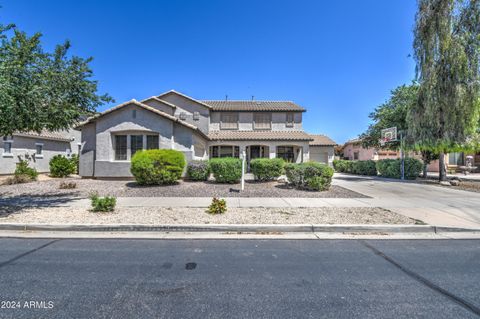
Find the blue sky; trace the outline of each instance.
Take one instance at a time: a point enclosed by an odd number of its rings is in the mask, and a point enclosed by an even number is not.
[[[309,132],[327,134],[340,143],[363,132],[369,124],[368,113],[388,98],[391,89],[399,85],[411,82],[414,77],[414,61],[409,55],[412,51],[412,31],[416,4],[416,0],[354,0],[334,1],[304,0],[291,1],[275,0],[153,1],[88,0],[76,1],[54,0],[1,0],[0,16],[2,23],[12,22],[29,33],[42,32],[44,47],[49,50],[66,39],[72,41],[72,54],[95,57],[92,65],[101,93],[107,92],[119,103],[133,98],[140,99],[174,89],[199,99],[224,99],[226,94],[231,99],[251,99],[292,100],[308,109],[304,117],[304,127]]]

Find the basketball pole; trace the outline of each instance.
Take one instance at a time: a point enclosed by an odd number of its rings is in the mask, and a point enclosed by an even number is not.
[[[405,167],[404,150],[404,144],[403,131],[400,131],[400,147],[401,165],[401,180],[405,180]]]

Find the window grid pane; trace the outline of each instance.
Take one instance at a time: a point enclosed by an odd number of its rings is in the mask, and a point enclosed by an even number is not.
[[[236,113],[221,113],[221,129],[237,129],[238,127],[238,114]]]
[[[125,135],[116,135],[115,138],[115,160],[127,160],[127,136]]]
[[[146,149],[150,150],[151,149],[158,149],[159,147],[159,136],[157,135],[147,135],[147,142]]]
[[[254,129],[270,129],[271,127],[271,114],[269,113],[254,113]]]
[[[282,158],[287,162],[294,162],[294,152],[293,147],[285,146],[281,146],[277,147],[277,156],[278,158]]]
[[[133,157],[136,152],[143,149],[143,135],[131,135],[131,157]]]
[[[42,155],[43,145],[36,145],[36,155]]]

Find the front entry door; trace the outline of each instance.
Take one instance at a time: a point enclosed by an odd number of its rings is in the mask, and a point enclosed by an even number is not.
[[[251,146],[250,149],[250,159],[253,159],[261,157],[260,152],[260,146]]]

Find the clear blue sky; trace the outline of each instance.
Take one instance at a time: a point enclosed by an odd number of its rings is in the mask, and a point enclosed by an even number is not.
[[[292,100],[308,109],[304,117],[304,127],[309,132],[327,134],[340,143],[363,132],[369,123],[368,114],[388,98],[391,89],[405,83],[410,83],[414,76],[414,61],[409,55],[412,51],[412,32],[416,0],[362,0],[327,1],[313,0],[269,1],[241,0],[186,1],[41,0],[1,0],[0,19],[3,23],[12,22],[30,34],[37,31],[44,33],[43,44],[50,51],[56,43],[72,40],[72,54],[95,57],[92,65],[101,93],[107,92],[119,103],[133,98],[140,99],[174,89],[200,99],[224,99],[226,94],[232,99],[251,99]]]

